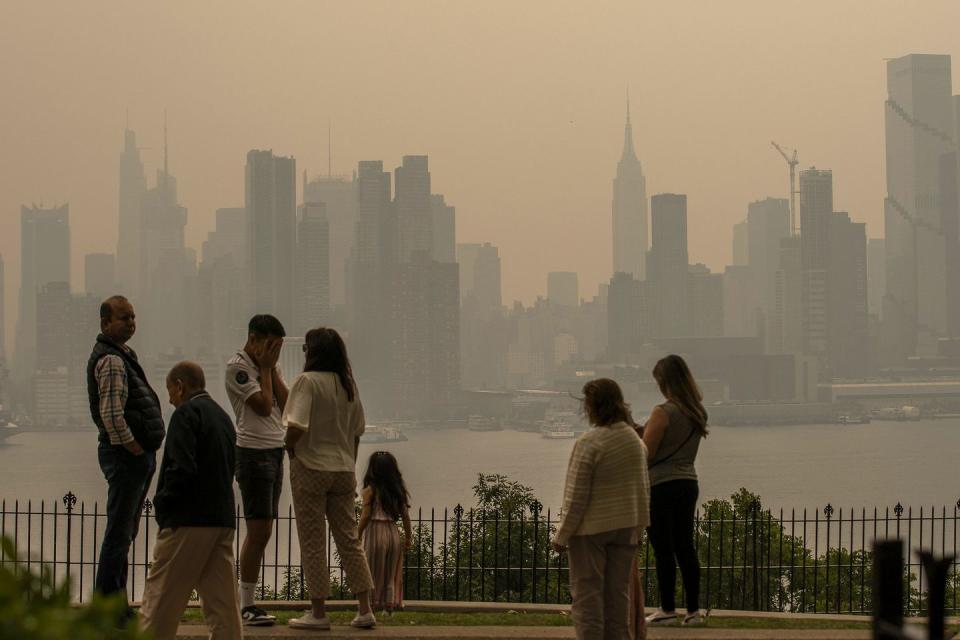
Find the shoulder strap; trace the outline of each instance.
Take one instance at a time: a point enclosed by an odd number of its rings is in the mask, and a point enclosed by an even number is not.
[[[697,427],[691,422],[690,427],[690,431],[684,440],[672,451],[664,457],[649,464],[648,469],[659,465],[675,456],[690,440],[696,433]]]

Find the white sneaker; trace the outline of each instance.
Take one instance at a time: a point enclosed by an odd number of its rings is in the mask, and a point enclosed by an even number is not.
[[[661,609],[658,608],[655,612],[646,617],[646,624],[653,626],[675,624],[679,621],[676,612],[665,612]]]
[[[694,612],[686,614],[682,622],[682,626],[699,626],[706,623],[706,615],[702,611],[698,610]]]
[[[363,628],[367,629],[372,628],[376,625],[376,618],[372,611],[365,614],[358,614],[351,623],[351,626],[358,628]]]
[[[325,616],[321,618],[315,617],[311,611],[307,611],[302,617],[290,619],[288,623],[289,627],[297,629],[320,630],[330,630],[331,626],[329,618]]]

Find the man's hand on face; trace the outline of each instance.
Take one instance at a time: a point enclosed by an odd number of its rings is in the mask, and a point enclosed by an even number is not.
[[[258,356],[258,363],[261,369],[271,370],[272,371],[278,362],[282,346],[282,338],[275,338],[264,342],[260,353]]]

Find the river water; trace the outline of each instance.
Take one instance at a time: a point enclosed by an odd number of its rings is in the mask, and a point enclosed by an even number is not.
[[[912,422],[876,422],[866,425],[815,425],[763,427],[714,427],[701,448],[698,463],[702,500],[728,496],[743,486],[760,495],[767,508],[821,508],[829,502],[835,507],[891,507],[898,503],[914,506],[954,506],[960,498],[960,419]],[[415,507],[438,508],[473,505],[471,488],[479,474],[500,473],[531,487],[544,505],[555,510],[560,506],[566,464],[574,440],[545,440],[538,434],[513,431],[487,432],[437,428],[407,430],[408,442],[361,446],[359,472],[365,468],[367,456],[376,449],[390,450],[398,457]],[[69,490],[88,504],[105,499],[105,484],[97,464],[95,431],[22,433],[0,443],[0,499],[58,500]],[[284,510],[289,502],[289,490],[284,492]]]

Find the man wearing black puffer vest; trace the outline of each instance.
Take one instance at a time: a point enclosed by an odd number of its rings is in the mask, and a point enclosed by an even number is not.
[[[144,500],[156,467],[156,452],[163,441],[165,430],[158,396],[150,386],[134,351],[126,344],[136,331],[135,313],[129,301],[121,296],[113,296],[102,303],[100,309],[101,328],[87,365],[87,384],[91,415],[99,430],[98,460],[108,485],[107,518],[94,588],[101,594],[108,595],[126,592],[129,548],[138,530]],[[127,618],[133,614],[128,608]]]

